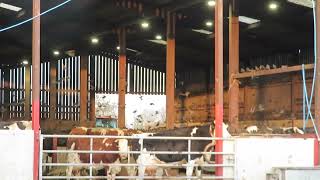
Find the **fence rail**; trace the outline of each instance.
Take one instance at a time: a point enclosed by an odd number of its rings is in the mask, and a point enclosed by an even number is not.
[[[103,135],[99,136],[93,135],[41,135],[40,138],[41,142],[40,147],[41,147],[40,156],[40,179],[108,179],[112,177],[110,175],[102,176],[93,176],[93,170],[97,165],[111,168],[114,167],[134,167],[139,170],[142,168],[150,166],[160,168],[169,169],[167,168],[184,169],[199,167],[204,168],[215,168],[220,167],[225,169],[229,167],[229,174],[225,174],[224,176],[216,176],[209,174],[205,174],[201,175],[201,179],[235,179],[235,173],[236,159],[234,152],[235,148],[234,139],[230,138],[195,137],[177,137],[169,136],[171,137],[145,136],[113,136]],[[183,161],[172,163],[163,163],[165,162],[153,163],[144,162],[136,163],[135,162],[121,163],[117,162],[113,163],[101,163],[97,164],[93,163],[93,156],[96,154],[121,154],[119,153],[131,155],[136,154],[139,156],[147,154],[148,155],[187,155],[188,158]],[[88,139],[89,148],[85,150],[43,150],[43,144],[44,140],[49,138],[72,139]],[[118,139],[135,140],[139,143],[139,150],[117,151],[109,151],[97,150],[93,148],[94,140],[101,139],[105,139],[107,138],[114,139],[114,140]],[[51,163],[42,161],[43,155],[44,153],[63,154],[75,153],[82,154],[90,154],[90,161],[86,163],[66,162],[57,162]],[[192,143],[195,141],[205,141],[209,143],[215,141],[219,141],[232,142],[232,148],[224,152],[203,152],[192,151]],[[67,176],[58,176],[54,175],[50,176],[43,174],[43,167],[76,167],[87,168],[89,171],[89,175],[85,176]],[[187,148],[185,149],[170,151],[161,151],[156,149],[151,151],[145,149],[145,143],[148,139],[148,143],[156,140],[177,141],[187,143]],[[197,179],[200,177],[196,175],[181,174],[178,176],[172,176],[168,175],[164,176],[149,176],[139,173],[138,174],[125,176],[115,176],[114,179],[188,179]],[[193,164],[191,160],[191,155],[220,155],[229,159],[232,163],[217,164],[205,163]]]

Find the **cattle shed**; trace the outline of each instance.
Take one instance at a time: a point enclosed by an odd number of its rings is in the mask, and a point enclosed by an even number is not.
[[[102,0],[74,0],[26,1],[0,0],[0,172],[4,180],[81,179],[199,179],[268,180],[320,179],[319,157],[320,99],[320,0]]]

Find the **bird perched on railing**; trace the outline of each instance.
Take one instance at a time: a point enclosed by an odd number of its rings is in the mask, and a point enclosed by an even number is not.
[[[269,64],[267,64],[266,67],[267,70],[270,70],[271,68]]]

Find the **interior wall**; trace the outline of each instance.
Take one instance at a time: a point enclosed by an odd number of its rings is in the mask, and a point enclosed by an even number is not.
[[[302,82],[300,74],[289,74],[285,75],[270,77],[244,80],[240,82],[240,88],[239,97],[233,97],[235,98],[239,98],[239,121],[256,121],[258,125],[268,125],[268,121],[275,120],[302,120],[302,114],[303,104],[302,97]],[[193,89],[198,89],[199,86],[205,86],[205,84],[199,82],[199,83],[189,85],[184,91],[189,92],[189,96],[180,96],[184,93],[178,92],[176,98],[176,123],[185,123],[189,124],[212,121],[214,117],[214,96],[211,90],[193,93]],[[228,121],[228,88],[225,88],[224,97],[224,120]],[[311,84],[311,80],[307,80],[307,86],[310,95]],[[177,91],[182,91],[178,89]]]

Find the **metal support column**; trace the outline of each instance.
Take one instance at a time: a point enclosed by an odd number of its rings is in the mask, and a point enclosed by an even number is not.
[[[119,89],[118,87],[119,93],[119,98],[118,117],[118,127],[121,128],[125,128],[125,99],[127,82],[126,79],[126,28],[123,27],[118,30],[119,42],[120,49],[119,58]]]
[[[235,75],[239,73],[239,19],[237,9],[237,0],[231,0],[229,6],[229,102],[229,115],[230,131],[233,132],[237,132],[239,128],[239,85],[238,81],[235,77]]]
[[[56,119],[57,105],[57,62],[56,60],[52,60],[50,63],[50,79],[49,77],[50,83],[50,87],[49,91],[50,97],[50,106],[49,119],[52,120]]]
[[[88,56],[81,56],[80,63],[80,124],[82,124],[82,125],[86,123],[88,115],[88,109],[87,105],[88,101]]]
[[[26,65],[25,70],[25,97],[24,114],[25,120],[31,120],[31,72],[30,65]]]
[[[215,53],[215,95],[215,132],[216,138],[221,138],[223,135],[222,131],[223,119],[223,0],[216,0],[215,13]],[[218,154],[219,153],[223,152],[223,141],[221,140],[217,140],[215,150]],[[216,164],[223,164],[223,156],[221,155],[217,155],[216,154],[215,159]],[[218,176],[222,176],[223,174],[223,167],[217,167],[215,172],[217,177]]]
[[[95,59],[91,58],[90,63],[90,83],[88,84],[90,84],[89,88],[90,86],[89,92],[90,90],[90,109],[89,118],[91,122],[91,123],[95,124],[96,117],[95,110],[96,112],[95,105]]]
[[[174,128],[175,116],[176,116],[175,109],[175,32],[176,18],[175,13],[169,12],[167,14],[167,49],[166,70],[166,111],[167,129],[172,129]]]
[[[32,80],[32,127],[34,131],[34,151],[33,178],[34,180],[38,180],[39,174],[39,146],[40,146],[39,142],[40,120],[40,51],[41,46],[40,43],[40,17],[33,19],[32,34],[32,75],[33,73]],[[40,0],[33,0],[33,17],[41,15],[40,14]]]
[[[320,128],[320,21],[319,23],[320,17],[320,0],[317,0],[316,3],[316,29],[317,33],[316,42],[317,49],[316,50],[317,57],[317,62],[316,66],[317,70],[316,75],[315,94],[315,119],[317,126],[319,132]]]

